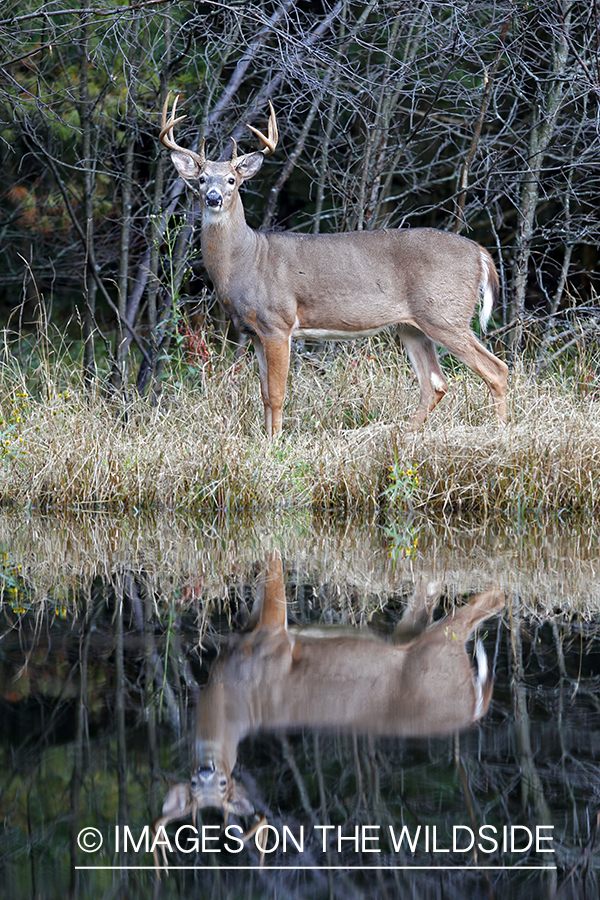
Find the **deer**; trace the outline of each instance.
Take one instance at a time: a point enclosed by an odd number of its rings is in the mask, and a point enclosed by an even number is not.
[[[178,94],[167,119],[170,92],[163,107],[160,140],[171,152],[172,163],[185,183],[199,194],[202,211],[201,240],[203,262],[226,314],[240,333],[251,337],[258,363],[266,434],[273,438],[282,432],[282,412],[290,363],[291,339],[344,340],[374,335],[393,326],[398,340],[404,345],[420,386],[420,402],[409,423],[410,430],[419,429],[449,388],[435,348],[438,343],[478,374],[489,388],[499,424],[506,424],[507,365],[486,349],[469,326],[480,300],[479,327],[484,331],[498,296],[499,278],[489,251],[462,235],[432,228],[405,228],[317,234],[256,231],[247,225],[239,187],[258,173],[266,157],[276,150],[279,130],[271,101],[267,136],[248,124],[263,146],[257,151],[238,155],[235,139],[230,160],[214,162],[206,157],[204,138],[199,153],[176,144],[173,129],[187,117],[177,113]]]
[[[235,637],[213,665],[207,686],[201,691],[197,703],[191,780],[173,785],[165,797],[162,814],[154,828],[190,815],[207,806],[223,809],[224,819],[230,813],[248,817],[255,809],[240,780],[233,775],[240,743],[246,736],[264,730],[282,732],[302,727],[402,737],[454,734],[485,716],[492,696],[493,678],[481,639],[475,642],[475,666],[465,646],[478,625],[504,608],[504,595],[497,587],[474,596],[452,615],[430,624],[442,585],[424,577],[418,580],[412,597],[390,641],[365,628],[330,626],[289,627],[282,559],[277,550],[267,554],[257,604],[260,608],[257,624],[250,632]],[[266,819],[261,819],[248,834],[253,834]]]

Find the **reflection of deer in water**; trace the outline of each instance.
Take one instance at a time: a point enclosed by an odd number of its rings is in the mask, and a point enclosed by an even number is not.
[[[264,578],[264,596],[257,628],[235,640],[228,653],[213,666],[209,683],[198,699],[193,771],[189,783],[174,785],[166,795],[161,817],[155,822],[154,829],[206,807],[218,807],[238,815],[250,815],[254,809],[242,785],[232,777],[239,742],[249,734],[262,729],[284,730],[304,726],[402,736],[421,736],[452,733],[468,726],[486,713],[492,694],[492,679],[483,645],[477,640],[474,669],[465,646],[478,624],[503,608],[504,598],[496,589],[475,596],[451,616],[429,625],[440,587],[421,581],[393,637],[402,644],[387,641],[366,630],[330,627],[310,627],[288,630],[282,564],[278,552],[268,556]]]

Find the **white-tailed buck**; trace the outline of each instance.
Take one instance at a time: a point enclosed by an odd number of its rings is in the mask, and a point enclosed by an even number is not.
[[[168,96],[163,111],[160,141],[171,150],[171,159],[184,181],[197,181],[202,204],[202,259],[223,306],[238,330],[251,336],[258,361],[267,435],[280,433],[292,338],[335,340],[371,335],[394,325],[411,361],[420,384],[420,402],[410,426],[419,427],[448,389],[435,349],[438,342],[483,378],[490,390],[499,422],[506,421],[507,366],[480,344],[469,326],[477,303],[481,299],[480,326],[484,330],[498,292],[498,277],[492,258],[484,248],[460,235],[430,228],[396,229],[329,234],[268,233],[252,230],[246,223],[239,188],[260,170],[265,156],[274,151],[278,140],[276,118],[271,104],[267,137],[248,125],[264,144],[263,150],[238,156],[235,141],[231,161],[213,162],[205,157],[204,140],[199,154],[176,144],[173,129],[185,116],[176,117],[177,97],[167,121]]]
[[[247,735],[263,730],[284,731],[305,727],[392,736],[422,736],[453,733],[470,725],[486,713],[492,694],[492,676],[481,640],[475,643],[475,666],[465,645],[479,624],[502,609],[505,597],[496,589],[475,596],[451,616],[430,624],[440,585],[421,579],[391,642],[365,629],[329,626],[289,629],[281,558],[276,551],[268,556],[262,580],[262,607],[256,628],[235,641],[213,666],[209,682],[198,699],[191,781],[172,786],[165,798],[162,815],[154,827],[194,814],[202,807],[211,806],[246,817],[254,811],[245,790],[232,774],[237,759],[238,745]]]

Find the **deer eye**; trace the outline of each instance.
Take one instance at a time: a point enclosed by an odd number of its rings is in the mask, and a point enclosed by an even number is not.
[[[228,180],[228,182],[230,185],[234,185],[235,183],[235,179],[232,177],[231,176]]]
[[[201,176],[199,179],[199,184],[204,184],[206,180],[204,176]]]

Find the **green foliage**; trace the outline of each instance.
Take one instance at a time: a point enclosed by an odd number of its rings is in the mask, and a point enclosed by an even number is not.
[[[419,534],[418,529],[414,523],[409,521],[400,524],[393,522],[386,526],[385,532],[390,542],[389,555],[395,569],[399,561],[409,558],[411,559],[416,557],[419,540]]]
[[[412,506],[412,500],[418,490],[420,483],[419,475],[417,473],[416,467],[410,466],[405,469],[401,464],[398,458],[397,451],[394,449],[394,462],[391,467],[390,476],[390,485],[382,494],[389,500],[390,505],[400,505],[405,504],[410,507]]]

